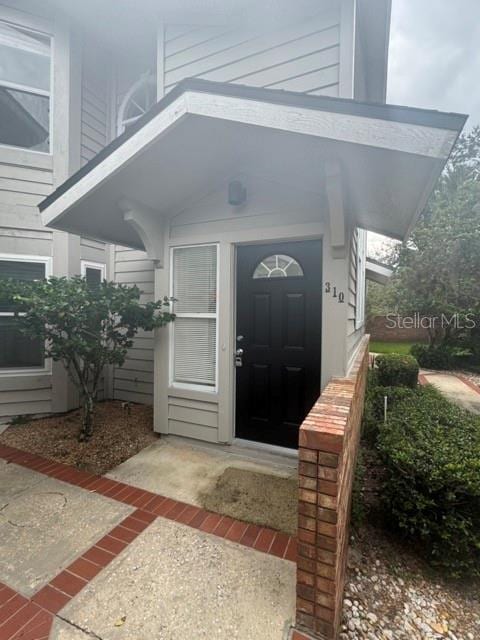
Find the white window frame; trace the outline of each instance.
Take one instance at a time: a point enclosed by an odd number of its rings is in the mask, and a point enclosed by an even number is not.
[[[8,377],[13,375],[20,376],[26,376],[51,374],[52,366],[51,358],[45,358],[43,367],[22,367],[0,368],[0,377]],[[0,261],[22,262],[33,263],[41,263],[45,265],[45,278],[52,276],[52,257],[46,256],[15,254],[0,253]],[[16,314],[12,312],[0,312],[0,317],[12,317]]]
[[[81,276],[85,278],[86,276],[86,272],[87,268],[94,269],[101,271],[101,281],[106,279],[106,263],[101,263],[85,260],[81,260]]]
[[[356,291],[355,324],[355,330],[359,329],[363,327],[365,323],[365,307],[366,285],[366,266],[367,244],[367,232],[363,229],[357,228],[357,245],[356,268]]]
[[[0,8],[0,22],[4,23],[37,33],[49,38],[50,42],[50,90],[47,92],[38,88],[31,92],[28,87],[9,82],[0,82],[0,86],[13,89],[19,90],[38,95],[49,96],[49,147],[48,151],[42,151],[25,147],[0,143],[0,148],[7,148],[15,151],[35,154],[39,154],[43,156],[53,156],[53,151],[52,142],[53,136],[54,108],[54,36],[50,29],[47,28],[47,23],[40,18],[36,19],[29,15],[21,11],[2,6]]]
[[[199,391],[208,394],[218,394],[219,358],[219,268],[219,242],[204,243],[171,246],[170,251],[170,266],[169,283],[170,297],[174,296],[174,252],[178,249],[183,249],[212,246],[216,247],[216,309],[215,313],[175,313],[175,302],[172,310],[178,318],[208,318],[215,319],[216,325],[215,356],[215,385],[210,385],[195,383],[177,382],[174,378],[174,341],[175,321],[169,325],[169,387],[173,389],[179,389],[195,391]]]

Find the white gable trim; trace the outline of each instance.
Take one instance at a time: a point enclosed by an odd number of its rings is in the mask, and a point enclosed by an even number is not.
[[[41,212],[45,226],[57,220],[73,205],[77,203],[160,138],[173,126],[189,114],[225,120],[287,132],[401,152],[442,160],[446,160],[457,135],[456,131],[356,115],[319,110],[203,92],[186,91],[142,127]]]

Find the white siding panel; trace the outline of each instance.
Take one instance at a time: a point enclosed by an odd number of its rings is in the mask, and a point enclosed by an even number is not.
[[[107,104],[109,97],[109,72],[107,64],[107,55],[98,44],[88,38],[84,44],[83,54],[82,75],[81,122],[81,165],[85,164],[105,147],[108,141],[109,121]]]
[[[165,87],[168,91],[185,77],[197,77],[224,82],[233,82],[255,86],[267,86],[304,92],[318,92],[324,88],[338,85],[339,47],[340,36],[338,11],[334,10],[322,13],[306,21],[273,31],[268,31],[262,28],[229,30],[221,27],[196,29],[175,38],[170,37],[170,25],[166,29],[165,64]],[[320,72],[330,70],[324,78]],[[305,76],[301,82],[299,76]]]
[[[168,399],[168,432],[177,435],[214,442],[218,442],[218,403],[200,400],[195,400],[171,394]]]
[[[50,170],[40,169],[35,169],[28,167],[4,163],[0,163],[0,174],[1,178],[13,179],[26,182],[43,184],[44,185],[52,185],[53,181],[53,175]]]
[[[83,237],[80,240],[80,245],[81,259],[84,260],[98,263],[108,265],[108,247],[110,246],[103,242],[102,242]],[[110,279],[110,275],[107,271],[107,279]]]
[[[18,376],[0,377],[0,417],[9,417],[19,415],[33,415],[39,413],[49,413],[51,410],[51,399],[52,395],[51,382],[51,376],[47,375],[37,376],[34,375],[30,376]]]
[[[0,415],[3,417],[11,417],[21,415],[30,415],[47,414],[51,412],[51,401],[50,399],[43,401],[29,401],[28,396],[26,393],[21,401],[16,403],[3,403],[0,398]]]
[[[303,57],[288,61],[283,64],[254,73],[249,76],[248,84],[252,86],[276,88],[276,85],[291,79],[317,72],[321,69],[327,69],[333,66],[338,68],[339,58],[339,50],[338,46],[333,46],[319,53],[310,53]]]
[[[114,369],[114,398],[147,404],[153,404],[153,347],[154,341],[152,332],[140,331],[136,337],[133,346],[129,351],[127,359],[123,367]],[[114,267],[115,271],[114,278],[116,282],[131,285],[137,285],[142,292],[141,302],[153,301],[154,287],[154,273],[153,262],[148,259],[145,252],[119,247],[115,247]]]
[[[218,442],[218,430],[216,429],[197,424],[193,426],[190,422],[185,422],[169,419],[168,423],[169,433],[184,437],[192,438],[214,443]]]

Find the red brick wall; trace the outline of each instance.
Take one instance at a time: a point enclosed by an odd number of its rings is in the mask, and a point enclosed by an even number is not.
[[[428,333],[427,329],[420,327],[420,318],[414,320],[412,324],[417,326],[408,327],[403,325],[404,319],[399,322],[400,326],[396,326],[392,327],[392,321],[388,320],[387,316],[372,316],[367,319],[366,330],[372,341],[399,342],[428,342]]]
[[[364,336],[358,354],[349,377],[331,380],[301,426],[299,438],[299,502],[297,576],[297,606],[296,627],[318,638],[333,639],[337,637],[341,619],[345,573],[348,547],[350,510],[353,479],[359,440],[368,365],[368,348],[369,336]]]

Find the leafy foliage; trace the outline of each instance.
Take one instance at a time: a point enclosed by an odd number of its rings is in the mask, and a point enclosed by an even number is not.
[[[386,423],[380,425],[377,445],[386,468],[386,476],[382,491],[382,498],[387,517],[414,544],[421,548],[426,558],[433,564],[444,569],[452,578],[464,575],[480,575],[480,418],[452,404],[432,387],[423,387],[415,390],[405,390],[403,397],[394,403]]]
[[[418,382],[419,366],[414,356],[391,353],[377,356],[375,361],[378,371],[378,383],[382,386],[388,387],[391,386],[405,386],[415,388]]]
[[[89,285],[84,278],[74,277],[69,279],[52,277],[47,280],[30,282],[7,280],[0,280],[0,298],[14,308],[22,332],[29,337],[42,339],[45,343],[45,357],[63,363],[71,379],[78,389],[84,401],[84,422],[81,437],[86,440],[91,436],[93,425],[93,406],[104,367],[109,364],[120,366],[124,364],[128,349],[133,346],[133,340],[139,329],[150,330],[163,326],[175,318],[169,310],[170,300],[166,298],[160,301],[140,304],[141,291],[137,288],[105,281],[95,286]]]
[[[384,408],[385,396],[387,399],[387,415],[397,403],[406,397],[410,397],[413,391],[412,388],[404,386],[380,386],[378,370],[369,370],[364,407],[364,411],[362,421],[362,438],[371,444],[375,444],[378,436],[380,426],[384,419]]]
[[[472,319],[480,320],[480,243],[480,127],[476,126],[470,134],[460,138],[430,200],[408,242],[400,245],[397,251],[397,270],[391,284],[394,295],[394,306],[403,315],[411,315],[416,312],[423,316],[440,318],[429,330],[431,345],[453,342],[469,332],[462,328]],[[442,315],[449,320],[456,313],[458,320],[457,326],[441,326]]]
[[[443,344],[437,345],[431,345],[413,344],[410,351],[417,360],[420,366],[422,367],[441,370],[442,369],[449,369],[453,366],[454,360],[454,356],[452,348],[448,345]]]

